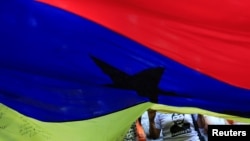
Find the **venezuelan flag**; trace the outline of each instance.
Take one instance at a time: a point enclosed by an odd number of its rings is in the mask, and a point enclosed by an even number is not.
[[[250,2],[243,0],[234,1],[218,0],[194,0],[190,1],[178,0],[157,0],[151,1],[137,0],[2,0],[0,5],[0,100],[1,140],[40,141],[60,141],[104,140],[111,141],[121,140],[132,122],[136,120],[143,112],[149,108],[167,112],[202,113],[248,122],[250,117],[250,37],[250,14],[248,10],[250,6]]]

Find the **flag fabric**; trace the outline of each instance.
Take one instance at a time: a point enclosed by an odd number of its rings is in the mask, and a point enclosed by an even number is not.
[[[32,136],[32,139],[49,138],[47,140],[67,140],[74,136],[76,140],[120,140],[131,123],[137,119],[146,109],[151,108],[166,112],[205,113],[248,122],[250,117],[250,27],[250,14],[248,10],[250,6],[250,2],[245,0],[231,1],[226,0],[212,1],[156,0],[152,1],[138,0],[12,0],[2,0],[0,4],[0,99],[2,109],[6,109],[5,116],[0,115],[0,120],[15,121],[8,126],[0,126],[0,131],[4,133],[3,140],[15,139],[28,140],[26,136]],[[23,124],[23,119],[42,127],[44,131],[24,133],[19,127]],[[109,127],[117,130],[117,132],[105,132]],[[12,130],[20,133],[13,135],[10,131]],[[100,135],[94,135],[98,130]],[[114,115],[116,121],[111,120]]]
[[[135,121],[137,116],[138,118],[146,109],[152,105],[151,103],[146,103],[138,105],[116,112],[115,114],[111,114],[96,118],[86,120],[82,121],[60,122],[44,122],[28,117],[17,112],[1,104],[0,107],[0,121],[1,119],[0,128],[0,140],[3,141],[67,141],[71,140],[76,141],[96,140],[101,141],[122,141],[124,137],[131,125],[131,121]]]

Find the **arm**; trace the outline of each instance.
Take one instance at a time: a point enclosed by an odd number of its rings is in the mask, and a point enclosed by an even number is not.
[[[197,123],[199,128],[205,128],[205,123],[204,116],[200,114],[198,114]],[[206,124],[206,126],[207,126],[207,125]]]
[[[210,116],[206,115],[202,115],[202,118],[204,122],[204,127],[203,127],[206,134],[208,130],[208,125],[228,125],[229,124],[226,119],[218,117]]]
[[[160,134],[160,132],[161,130],[156,128],[155,125],[155,119],[156,111],[154,110],[148,110],[149,124],[149,138],[155,139],[159,138]]]

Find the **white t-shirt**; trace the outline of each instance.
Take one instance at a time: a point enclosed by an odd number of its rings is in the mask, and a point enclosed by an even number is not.
[[[155,121],[155,127],[158,129],[162,129],[162,132],[164,141],[200,141],[199,138],[198,134],[194,127],[193,120],[191,114],[182,114],[174,113],[169,114],[159,113],[160,114],[156,114]]]

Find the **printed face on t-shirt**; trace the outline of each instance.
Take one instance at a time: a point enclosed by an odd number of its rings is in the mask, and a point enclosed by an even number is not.
[[[177,124],[183,124],[184,120],[184,114],[182,114],[174,113],[172,116],[173,123],[174,122]]]
[[[191,133],[192,131],[190,127],[190,123],[189,122],[185,122],[184,124],[185,116],[184,114],[173,113],[175,114],[172,114],[172,120],[174,124],[170,127],[170,132],[172,137],[173,137],[177,136]]]

